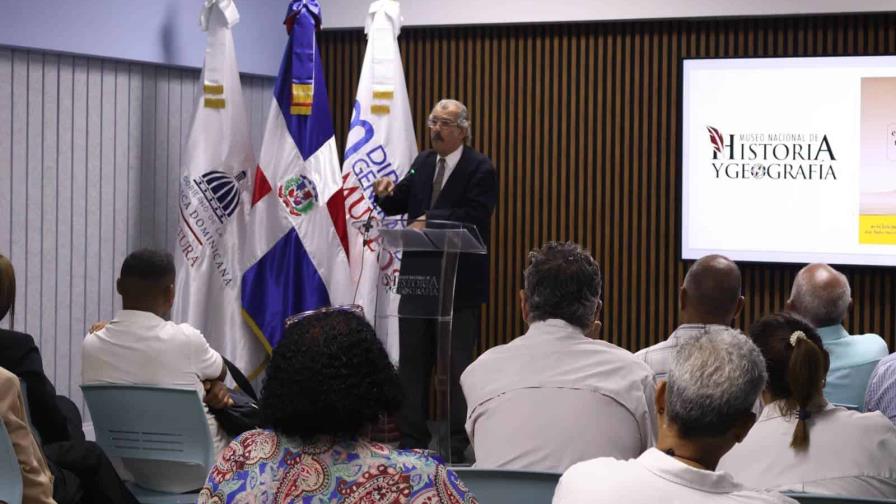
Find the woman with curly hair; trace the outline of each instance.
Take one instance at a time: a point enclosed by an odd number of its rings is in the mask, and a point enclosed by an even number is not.
[[[273,352],[260,402],[265,428],[247,432],[236,438],[219,456],[200,494],[199,503],[229,504],[239,502],[277,503],[282,502],[470,503],[477,501],[453,472],[420,451],[395,449],[365,439],[361,434],[383,414],[397,412],[401,403],[401,390],[397,374],[370,324],[361,316],[348,310],[328,309],[301,318],[288,326],[283,339]]]
[[[896,498],[896,428],[880,413],[861,413],[833,405],[826,400],[822,392],[829,366],[829,357],[816,330],[807,321],[787,313],[778,313],[764,317],[750,327],[749,336],[759,348],[766,361],[768,381],[762,396],[765,408],[745,439],[720,460],[719,469],[730,473],[745,485],[771,490],[819,493],[853,497],[882,498]]]

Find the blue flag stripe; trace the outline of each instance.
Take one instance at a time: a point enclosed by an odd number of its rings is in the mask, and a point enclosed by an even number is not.
[[[295,229],[290,229],[264,256],[244,273],[242,284],[242,303],[244,310],[263,334],[273,349],[283,337],[283,322],[290,315],[330,305],[330,301],[326,287],[301,241]]]
[[[284,117],[289,132],[303,159],[308,159],[325,143],[334,136],[334,130],[319,50],[316,44],[316,19],[304,8],[297,17],[284,54],[279,75],[274,88],[274,96]],[[313,102],[310,115],[290,114],[290,108],[292,101],[292,83],[306,81],[308,75],[313,75]],[[308,61],[304,58],[293,58],[293,52],[313,52],[313,61]],[[313,74],[310,68],[296,68],[303,64],[313,64]],[[309,32],[315,34],[311,37],[303,36]],[[309,43],[312,47],[303,47]]]

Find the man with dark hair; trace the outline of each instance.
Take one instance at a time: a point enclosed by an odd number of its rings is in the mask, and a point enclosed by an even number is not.
[[[827,264],[815,263],[802,268],[795,277],[790,296],[785,308],[804,318],[816,328],[830,357],[830,365],[823,394],[829,402],[854,408],[863,406],[871,374],[880,360],[888,354],[887,343],[878,335],[873,333],[850,335],[842,324],[852,304],[851,290],[847,277]]]
[[[598,456],[635,457],[654,444],[653,401],[654,385],[651,370],[625,350],[609,343],[595,339],[601,327],[600,316],[601,273],[597,262],[576,244],[551,242],[529,253],[529,264],[524,274],[524,289],[518,294],[522,316],[529,326],[528,331],[510,343],[491,348],[469,366],[460,378],[468,406],[466,428],[474,447],[477,467],[561,472],[574,463]]]
[[[651,367],[657,380],[663,379],[669,371],[672,356],[678,346],[686,340],[704,334],[710,329],[730,326],[743,307],[744,299],[741,293],[741,274],[737,265],[726,257],[719,255],[707,255],[696,261],[688,271],[679,292],[679,310],[681,323],[666,340],[637,352],[635,355]]]
[[[171,253],[142,249],[130,254],[123,263],[117,289],[122,298],[122,310],[102,329],[87,335],[82,348],[82,384],[107,383],[153,385],[194,389],[210,408],[227,407],[232,401],[222,380],[226,377],[226,369],[222,356],[212,349],[199,331],[187,324],[176,324],[166,320],[174,300],[175,265]],[[205,474],[198,474],[196,467],[171,463],[161,466],[154,462],[127,459],[125,465],[142,486],[163,491],[181,492],[195,489],[202,484]],[[229,439],[206,408],[212,438],[218,451],[226,447]]]

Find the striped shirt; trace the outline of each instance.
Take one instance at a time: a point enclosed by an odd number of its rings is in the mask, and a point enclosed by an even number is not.
[[[892,423],[896,424],[896,352],[882,359],[875,368],[870,378],[865,396],[865,410],[870,412],[873,411],[879,411],[889,418]]]
[[[664,341],[638,351],[635,356],[643,361],[653,370],[656,382],[665,378],[671,367],[671,361],[675,351],[679,345],[692,338],[701,336],[705,334],[714,327],[728,328],[727,326],[723,326],[712,324],[682,324]]]

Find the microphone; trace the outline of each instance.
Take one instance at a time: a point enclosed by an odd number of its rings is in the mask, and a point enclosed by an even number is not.
[[[361,228],[364,232],[365,238],[366,242],[366,237],[370,232],[373,226],[372,220],[374,216],[374,209],[371,207],[367,218]]]

